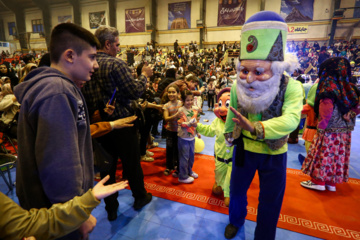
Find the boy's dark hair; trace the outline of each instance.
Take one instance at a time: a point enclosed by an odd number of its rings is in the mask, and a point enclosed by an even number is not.
[[[51,62],[58,63],[60,59],[62,53],[68,49],[72,49],[77,53],[75,54],[81,55],[83,50],[88,49],[90,44],[91,47],[95,47],[99,48],[100,45],[98,39],[89,31],[75,24],[71,23],[63,23],[58,25],[52,30],[50,43],[50,47],[49,49]]]
[[[193,96],[193,93],[189,90],[185,89],[187,90],[184,90],[181,94],[182,101],[185,103],[185,101],[188,95],[189,96]]]

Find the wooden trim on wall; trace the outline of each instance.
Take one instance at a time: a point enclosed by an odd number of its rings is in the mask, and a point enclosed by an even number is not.
[[[287,41],[288,42],[293,40],[296,41],[304,41],[305,39],[309,42],[316,41],[328,41],[329,39],[329,37],[317,38],[305,38],[307,37],[303,38],[305,37],[301,38],[293,38],[289,37],[289,36],[288,34]]]
[[[228,31],[237,30],[241,30],[243,26],[234,26],[230,27],[210,27],[206,28],[207,33],[208,32],[217,31]]]
[[[349,19],[343,19],[338,22],[342,23],[355,23],[359,21],[360,21],[360,18],[353,18]]]
[[[316,25],[329,25],[331,24],[331,20],[319,20],[321,21],[304,22],[288,23],[287,22],[288,26],[301,25],[315,26]],[[359,21],[360,21],[360,18],[353,18],[349,19],[342,19],[337,22],[342,24],[346,23],[355,23]]]
[[[157,34],[172,34],[185,33],[194,32],[198,32],[201,30],[197,28],[193,28],[191,29],[187,29],[171,30],[159,30],[158,29]]]
[[[129,36],[144,35],[151,35],[151,32],[144,32],[130,33],[121,32],[120,35],[121,37],[125,36]]]
[[[329,37],[324,37],[326,38],[289,38],[288,37],[287,42],[289,42],[293,40],[296,42],[301,42],[305,40],[305,39],[309,42],[319,41],[317,42],[328,41],[329,39]],[[133,46],[139,48],[143,48],[147,45],[145,44],[139,44],[137,45],[123,45],[119,46],[122,48],[126,48],[128,46]],[[162,47],[171,47],[170,51],[171,49],[172,51],[173,43],[163,43],[161,44],[157,44],[160,45]],[[216,45],[220,42],[218,41],[214,42],[203,42],[203,44],[207,46],[210,45]],[[338,40],[345,40],[345,37],[336,37],[333,39]],[[184,46],[190,44],[188,43],[179,43],[180,46]],[[233,44],[235,41],[224,41],[228,44]],[[352,39],[360,39],[360,36],[353,36]],[[239,43],[239,41],[236,41],[237,42]]]
[[[42,43],[46,43],[45,38],[37,38],[35,39],[30,39],[30,42],[37,42]]]

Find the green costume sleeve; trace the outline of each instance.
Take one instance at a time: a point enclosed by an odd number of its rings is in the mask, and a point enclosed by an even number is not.
[[[216,134],[216,129],[214,127],[214,121],[210,124],[212,125],[206,125],[199,123],[198,122],[197,127],[196,129],[198,133],[207,137],[214,137]]]
[[[63,204],[54,204],[51,208],[47,209],[46,208],[25,210],[18,205],[4,194],[0,193],[0,239],[21,239],[24,237],[34,236],[37,240],[46,239],[46,240],[58,238],[74,231],[79,228],[82,223],[88,219],[92,211],[101,201],[96,200],[90,189],[83,195],[75,198]]]

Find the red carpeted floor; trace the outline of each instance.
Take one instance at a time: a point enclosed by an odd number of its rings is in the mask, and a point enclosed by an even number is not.
[[[304,180],[308,180],[308,176],[304,175],[301,171],[292,169],[287,169],[287,183],[285,195],[281,213],[279,220],[278,227],[324,239],[360,239],[360,225],[358,221],[360,220],[360,180],[352,179],[347,183],[338,185],[336,193],[327,191],[321,192],[302,188],[299,183]],[[210,210],[222,213],[228,214],[228,210],[223,203],[223,197],[213,195],[211,190],[214,182],[214,160],[212,156],[196,154],[193,170],[199,174],[199,178],[195,180],[193,184],[180,184],[172,175],[166,176],[162,173],[165,169],[165,149],[159,148],[150,150],[155,153],[155,162],[142,162],[146,189],[155,196]],[[256,221],[259,187],[258,175],[256,175],[252,184],[248,192],[248,220]],[[120,171],[117,175],[121,175]]]

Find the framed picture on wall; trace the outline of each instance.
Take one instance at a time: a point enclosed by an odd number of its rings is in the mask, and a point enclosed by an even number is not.
[[[191,2],[189,1],[190,2],[185,2],[169,3],[168,6],[168,29],[170,30],[177,29],[186,29],[191,28]]]
[[[100,11],[102,12],[95,12],[89,13],[89,25],[91,29],[95,29],[99,27],[101,25],[106,25],[106,22],[105,11]]]

